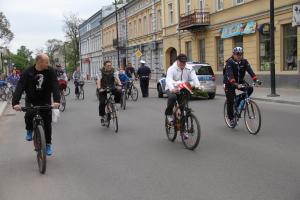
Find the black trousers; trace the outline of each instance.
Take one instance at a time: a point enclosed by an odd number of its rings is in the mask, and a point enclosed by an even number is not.
[[[225,87],[225,91],[227,102],[227,111],[228,117],[231,121],[232,120],[234,116],[233,115],[234,112],[233,109],[236,93],[235,90],[236,89],[235,87],[230,85],[226,85]],[[246,91],[248,95],[249,97],[253,92],[253,87],[249,87],[246,89],[244,88],[239,90],[243,91],[248,90]],[[237,105],[239,105],[240,101],[245,98],[245,94],[241,94],[237,96]]]
[[[105,102],[107,98],[107,92],[105,91],[99,93],[99,116],[103,117],[105,114]],[[112,94],[113,92],[115,102],[118,103],[120,102],[121,96],[121,90],[117,89],[113,89]]]
[[[74,81],[75,89],[75,94],[78,94],[79,92],[79,82],[78,81]]]
[[[149,78],[140,78],[140,85],[143,98],[144,97],[148,97],[149,95]]]
[[[52,111],[45,110],[41,110],[40,113],[41,116],[43,120],[44,124],[44,129],[45,133],[46,141],[47,144],[51,144],[52,138],[52,124],[51,126],[52,120]],[[29,131],[33,131],[33,119],[35,115],[35,113],[31,111],[27,111],[25,114],[25,118],[26,130]]]
[[[167,107],[165,111],[165,115],[172,115],[173,113],[173,109],[177,100],[178,96],[178,95],[175,94],[170,92],[168,89],[167,92],[168,98]]]

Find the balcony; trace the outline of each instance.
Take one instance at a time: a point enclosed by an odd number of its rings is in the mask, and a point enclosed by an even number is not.
[[[181,15],[179,25],[179,30],[193,30],[200,29],[209,25],[210,23],[210,19],[209,12],[206,12],[202,10],[193,10],[189,12]]]

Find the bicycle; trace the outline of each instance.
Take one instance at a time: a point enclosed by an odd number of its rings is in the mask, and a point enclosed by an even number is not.
[[[46,158],[46,141],[44,129],[44,125],[42,117],[40,115],[40,110],[51,110],[52,108],[51,106],[47,105],[45,106],[41,106],[25,107],[21,107],[21,110],[24,112],[30,111],[34,113],[33,122],[33,142],[35,150],[37,153],[37,161],[39,169],[40,174],[45,174],[46,170],[47,159]]]
[[[122,90],[120,102],[120,106],[124,111],[126,108],[126,101],[127,97],[126,90],[126,85],[124,86],[122,86]]]
[[[231,124],[229,117],[228,119],[227,108],[227,100],[225,100],[224,107],[224,116],[225,122],[228,127],[233,129],[234,128],[238,125],[239,119],[242,118],[242,114],[244,111],[244,119],[245,125],[247,129],[250,134],[257,135],[261,127],[261,114],[260,110],[258,106],[250,97],[246,91],[250,87],[261,85],[261,81],[257,83],[253,83],[252,86],[246,83],[241,87],[245,89],[242,94],[245,98],[244,98],[240,101],[240,105],[236,105],[239,103],[238,102],[239,95],[236,95],[234,99],[234,113],[233,124]],[[257,126],[255,126],[255,120],[257,120]],[[252,123],[253,127],[250,127]]]
[[[137,101],[138,99],[138,89],[135,87],[133,79],[132,81],[131,79],[128,83],[128,87],[126,89],[126,97],[128,100],[130,96],[133,101]]]
[[[64,90],[60,90],[60,97],[61,95],[59,110],[62,112],[64,112],[66,107],[66,101],[65,94]]]
[[[196,116],[191,112],[193,112],[188,103],[190,95],[193,94],[192,89],[189,83],[180,83],[179,85],[180,91],[180,95],[178,99],[175,104],[173,111],[173,121],[170,123],[166,115],[165,120],[165,127],[167,138],[172,142],[174,142],[177,136],[177,132],[180,131],[182,141],[185,147],[190,150],[194,150],[199,144],[201,136],[201,131],[200,124]],[[189,135],[187,139],[183,133],[184,131]]]
[[[84,91],[83,87],[84,85],[84,81],[79,81],[79,90],[77,94],[76,95],[77,99],[85,100],[84,99]]]
[[[64,96],[68,96],[70,93],[70,87],[68,85],[65,90],[64,88]]]
[[[114,95],[113,96],[112,89],[110,88],[106,88],[107,97],[105,103],[105,125],[108,129],[110,125],[110,121],[112,120],[114,127],[115,132],[117,133],[118,131],[118,122],[117,111],[115,103],[113,99]]]

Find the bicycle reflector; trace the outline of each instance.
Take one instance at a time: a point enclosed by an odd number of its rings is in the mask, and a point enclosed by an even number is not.
[[[181,89],[180,90],[186,89],[190,94],[193,94],[192,89],[192,87],[190,83],[186,82],[182,83],[181,83],[177,86]]]

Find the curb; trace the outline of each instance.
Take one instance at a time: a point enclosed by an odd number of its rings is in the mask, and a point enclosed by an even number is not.
[[[4,101],[0,106],[0,118],[2,116],[8,104],[7,105],[7,101]]]
[[[270,102],[277,103],[292,105],[300,105],[300,102],[295,102],[283,100],[277,100],[269,99],[254,97],[251,98],[258,101]],[[216,96],[224,96],[225,98],[225,94],[216,94]]]

